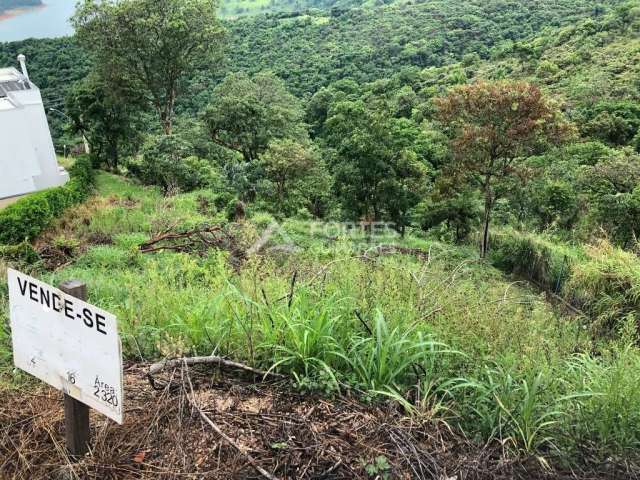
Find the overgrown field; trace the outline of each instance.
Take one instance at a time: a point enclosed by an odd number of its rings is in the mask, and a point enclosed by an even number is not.
[[[478,260],[474,248],[456,247],[409,235],[404,240],[388,232],[371,238],[361,232],[291,219],[278,226],[268,214],[248,211],[248,219],[230,223],[227,210],[216,206],[216,195],[209,190],[164,197],[158,189],[138,186],[110,174],[98,174],[96,196],[70,210],[34,243],[41,260],[27,267],[17,258],[5,260],[53,284],[72,277],[88,282],[90,301],[118,315],[126,357],[132,360],[151,360],[166,356],[216,353],[264,369],[273,369],[292,376],[297,389],[333,395],[351,393],[374,402],[390,399],[398,402],[408,415],[445,422],[479,442],[501,439],[511,455],[536,455],[541,462],[564,466],[575,463],[598,465],[605,461],[632,472],[640,446],[640,352],[634,343],[635,323],[632,318],[617,325],[616,335],[597,340],[586,317],[564,314],[548,302],[544,294]],[[195,243],[187,253],[164,250],[142,253],[138,245],[164,232],[186,231],[204,225],[221,225],[213,234],[221,249]],[[30,381],[11,366],[5,272],[1,275],[0,388],[7,390]],[[166,248],[177,244],[157,243]]]

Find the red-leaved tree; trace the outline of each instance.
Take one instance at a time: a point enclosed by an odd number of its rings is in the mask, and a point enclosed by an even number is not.
[[[443,123],[451,138],[452,162],[445,171],[458,181],[472,184],[480,188],[484,198],[484,209],[483,228],[480,254],[483,259],[488,250],[491,215],[496,202],[504,192],[504,181],[515,174],[520,161],[529,156],[543,152],[551,145],[563,142],[574,134],[574,127],[564,119],[559,109],[544,96],[538,87],[525,82],[515,82],[503,81],[491,83],[482,82],[455,87],[445,96],[435,100],[439,120]]]

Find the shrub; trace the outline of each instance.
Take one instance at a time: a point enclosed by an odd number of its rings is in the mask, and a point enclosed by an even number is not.
[[[0,245],[0,259],[3,259],[16,262],[23,262],[27,264],[32,264],[40,260],[40,258],[38,254],[29,242],[25,241],[15,245]]]
[[[610,239],[620,246],[627,248],[633,247],[637,242],[637,237],[640,232],[640,187],[636,187],[632,192],[628,192],[604,195],[596,201],[593,209],[594,217],[606,231],[610,235]]]
[[[426,230],[440,226],[440,232],[444,233],[446,237],[453,237],[450,239],[456,242],[460,242],[467,238],[472,229],[478,222],[481,212],[480,205],[477,199],[469,192],[451,192],[445,199],[442,195],[440,198],[430,198],[422,202],[415,207],[413,211],[413,220],[417,224],[424,230]]]
[[[90,159],[86,157],[80,157],[70,170],[71,179],[66,185],[28,195],[0,212],[0,244],[17,244],[34,238],[67,208],[85,199],[91,190],[95,178]]]
[[[141,156],[128,162],[128,170],[143,183],[149,185],[159,185],[165,193],[178,189],[182,191],[189,191],[218,184],[219,174],[216,168],[208,161],[197,157],[192,154],[192,146],[176,136],[161,135],[152,138],[144,145]]]
[[[532,193],[532,206],[536,215],[539,219],[540,225],[543,229],[556,225],[566,229],[571,227],[578,215],[578,195],[574,187],[568,182],[561,180],[546,179],[534,186]]]

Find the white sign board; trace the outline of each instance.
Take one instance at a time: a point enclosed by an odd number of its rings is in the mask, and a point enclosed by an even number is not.
[[[123,420],[123,400],[121,344],[115,316],[20,272],[8,269],[8,279],[14,363],[17,367],[31,374],[121,424]]]

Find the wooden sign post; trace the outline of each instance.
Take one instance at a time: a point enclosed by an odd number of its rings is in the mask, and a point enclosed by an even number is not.
[[[66,444],[70,454],[75,458],[81,457],[88,451],[90,434],[89,407],[122,425],[123,419],[123,385],[121,344],[116,317],[108,312],[86,302],[87,288],[84,283],[77,281],[66,281],[56,288],[13,269],[8,269],[9,302],[14,365],[64,393],[65,429]]]
[[[90,435],[90,430],[89,407],[85,404],[77,400],[64,392],[65,430],[66,445],[70,454],[75,457],[83,456],[88,450]],[[87,289],[86,284],[73,280],[60,283],[59,289],[69,295],[84,301],[87,299]]]

